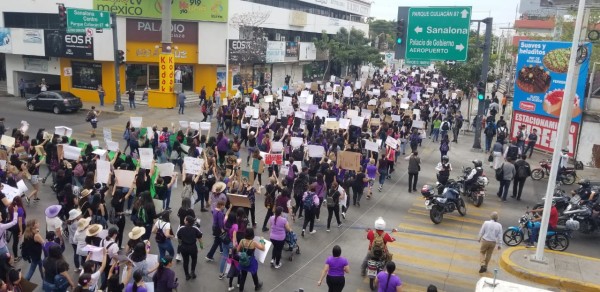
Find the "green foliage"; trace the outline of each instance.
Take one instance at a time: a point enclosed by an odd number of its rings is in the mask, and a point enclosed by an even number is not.
[[[394,50],[396,43],[396,27],[397,21],[391,21],[378,19],[376,20],[369,20],[369,28],[372,42],[375,42],[376,37],[379,36],[379,43],[383,40],[387,43],[387,50]]]

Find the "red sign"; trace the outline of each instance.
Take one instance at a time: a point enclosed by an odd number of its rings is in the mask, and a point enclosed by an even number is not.
[[[282,165],[283,163],[283,154],[266,154],[265,157],[265,164],[267,165],[271,165],[274,163],[278,165]]]
[[[535,129],[537,130],[538,138],[538,142],[534,148],[544,151],[551,152],[554,150],[554,146],[557,137],[558,119],[534,114],[517,111],[513,111],[512,127],[511,133],[514,138],[519,130],[519,126],[524,125],[526,126],[525,133],[531,133]],[[569,155],[573,157],[576,146],[579,128],[579,124],[572,122],[569,129],[568,142]]]

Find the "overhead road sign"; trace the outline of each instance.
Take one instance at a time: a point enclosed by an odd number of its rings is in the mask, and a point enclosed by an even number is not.
[[[110,13],[103,11],[96,10],[84,9],[67,8],[67,33],[86,33],[86,29],[90,28],[97,29],[107,29],[111,28],[110,21]]]

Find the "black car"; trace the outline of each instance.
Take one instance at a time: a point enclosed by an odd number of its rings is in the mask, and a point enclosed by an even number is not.
[[[69,92],[63,91],[46,91],[40,93],[36,96],[26,100],[27,109],[31,111],[38,110],[50,110],[56,114],[63,112],[70,111],[76,112],[82,108],[82,103],[80,98],[76,96]]]

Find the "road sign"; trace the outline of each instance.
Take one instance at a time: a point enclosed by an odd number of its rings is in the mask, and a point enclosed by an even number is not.
[[[405,65],[412,66],[416,66],[425,67],[431,65],[431,62],[427,60],[405,60]]]
[[[449,65],[455,65],[456,63],[456,61],[448,61],[450,60],[444,62],[446,63],[444,64]]]
[[[406,59],[415,60],[445,60],[466,61],[467,57],[470,26],[471,14],[471,7],[410,7],[408,13],[407,38]]]
[[[82,9],[67,8],[67,33],[85,33],[87,28],[102,29],[107,28],[111,28],[110,23],[110,13],[103,11],[96,10]]]

